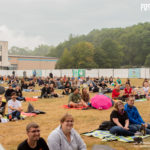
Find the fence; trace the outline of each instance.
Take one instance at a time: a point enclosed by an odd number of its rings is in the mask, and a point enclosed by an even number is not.
[[[49,73],[52,72],[54,76],[61,77],[63,77],[65,74],[67,77],[71,77],[73,76],[77,77],[81,76],[88,77],[97,77],[97,78],[102,76],[106,77],[110,77],[111,76],[115,78],[119,77],[122,78],[150,78],[150,68],[130,68],[128,69],[93,69],[89,70],[85,69],[66,69],[44,70],[36,70],[36,74],[37,76],[41,76],[45,77],[49,76]],[[35,70],[15,70],[15,75],[18,76],[22,77],[23,76],[23,72],[26,72],[26,75],[30,77],[31,76],[33,75],[33,71]],[[0,70],[0,75],[4,76],[5,75],[12,75],[12,71],[14,70]]]

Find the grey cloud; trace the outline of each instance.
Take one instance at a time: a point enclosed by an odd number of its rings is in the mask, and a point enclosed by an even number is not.
[[[24,31],[25,36],[30,37],[36,36],[40,36],[44,38],[50,44],[56,44],[62,41],[68,37],[70,33],[77,34],[85,34],[89,32],[95,28],[101,29],[107,27],[123,27],[139,23],[140,22],[144,22],[149,21],[150,16],[150,12],[141,12],[140,7],[142,0],[12,0],[14,1],[6,0],[0,0],[1,9],[0,10],[0,25],[4,25],[11,29],[15,31],[19,30]],[[149,2],[145,0],[144,3]]]

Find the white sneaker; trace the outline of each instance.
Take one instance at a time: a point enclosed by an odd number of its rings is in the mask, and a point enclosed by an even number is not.
[[[16,117],[11,120],[16,121],[18,120],[18,119]]]
[[[135,136],[142,136],[143,134],[141,132],[137,131],[134,135]]]

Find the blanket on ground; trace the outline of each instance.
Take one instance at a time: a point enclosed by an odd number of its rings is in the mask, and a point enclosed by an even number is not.
[[[74,109],[81,110],[85,108],[87,107],[77,107],[79,108],[68,107],[68,105],[64,105],[61,107],[68,109]]]
[[[41,92],[41,90],[37,90],[27,89],[23,89],[24,92]]]
[[[147,99],[145,98],[141,99],[136,99],[135,102],[147,101]]]
[[[25,100],[28,101],[37,101],[39,99],[37,98],[26,97]]]
[[[21,116],[25,118],[28,117],[36,116],[38,114],[34,113],[29,113],[21,112]]]
[[[95,130],[91,132],[82,133],[82,135],[94,137],[102,139],[102,141],[115,141],[130,142],[134,142],[134,137],[136,136],[126,136],[128,137],[120,136],[112,135],[109,131],[99,130]],[[145,138],[150,136],[150,135],[146,135],[144,136],[140,136],[138,137]]]

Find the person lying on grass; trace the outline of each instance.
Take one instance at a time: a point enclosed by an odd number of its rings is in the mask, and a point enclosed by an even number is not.
[[[123,102],[119,100],[120,101],[115,102],[114,106],[114,110],[111,112],[110,116],[110,120],[113,124],[114,126],[110,129],[110,133],[113,134],[121,136],[134,136],[134,134],[137,130],[137,128],[133,126],[129,125],[129,120],[127,112],[124,110],[124,106]]]
[[[49,150],[49,149],[44,139],[40,137],[40,128],[38,124],[34,123],[30,123],[26,126],[26,130],[28,138],[26,140],[19,144],[19,145],[17,149],[18,150]]]
[[[80,92],[79,94],[79,89],[76,87],[75,86],[73,93],[72,92],[69,96],[69,100],[68,105],[70,107],[76,107],[74,108],[83,107],[88,107],[87,103],[82,100],[81,97]]]
[[[150,134],[150,124],[143,121],[143,120],[139,113],[137,108],[135,107],[137,106],[134,106],[135,97],[134,96],[130,96],[127,100],[127,104],[125,104],[125,110],[128,114],[129,120],[131,125],[133,125],[138,129],[136,130],[140,130],[141,127],[144,126],[146,131],[146,134]]]
[[[65,114],[60,120],[60,126],[59,126],[54,130],[52,131],[48,137],[48,146],[50,150],[86,150],[86,145],[80,136],[77,132],[73,127],[74,123],[74,118],[69,114]]]

